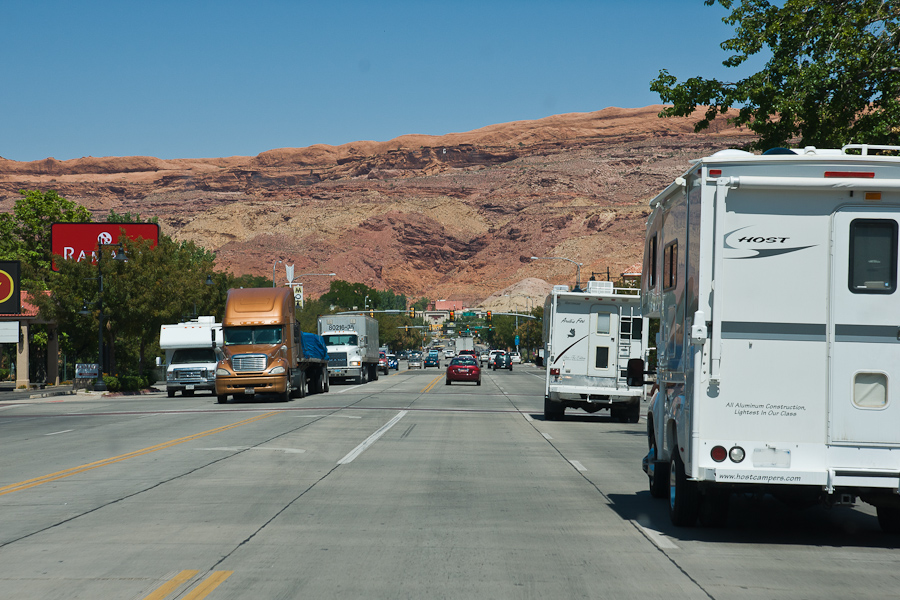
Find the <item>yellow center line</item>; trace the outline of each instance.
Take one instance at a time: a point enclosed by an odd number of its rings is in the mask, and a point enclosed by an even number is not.
[[[233,571],[215,571],[204,581],[190,592],[188,595],[184,596],[184,600],[202,600],[224,581],[233,574]]]
[[[181,585],[195,576],[200,572],[197,570],[183,570],[178,574],[149,595],[144,598],[144,600],[161,600],[167,596]]]
[[[169,441],[153,446],[128,453],[49,474],[44,476],[0,487],[0,496],[34,487],[49,482],[54,481],[91,470],[175,446],[190,441],[219,433],[279,414],[279,412],[266,413],[228,425]]]
[[[444,376],[443,374],[439,374],[436,378],[429,383],[424,389],[419,392],[421,393],[426,393],[432,389]]]

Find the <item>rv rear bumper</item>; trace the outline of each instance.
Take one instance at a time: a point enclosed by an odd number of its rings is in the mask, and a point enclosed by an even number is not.
[[[287,377],[283,375],[274,376],[270,375],[251,375],[229,376],[218,375],[215,382],[215,390],[217,395],[249,394],[261,393],[282,394],[287,390]]]
[[[581,386],[557,386],[550,384],[548,391],[549,400],[556,402],[571,401],[605,402],[609,403],[618,402],[630,402],[640,399],[643,394],[642,388],[616,388]]]

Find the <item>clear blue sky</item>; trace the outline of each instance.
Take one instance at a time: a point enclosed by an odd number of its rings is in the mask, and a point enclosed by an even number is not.
[[[393,1],[389,0],[308,2],[281,0],[135,1],[3,0],[0,42],[0,156],[14,160],[143,155],[169,159],[254,155],[270,149],[367,140],[384,141],[405,134],[442,134],[563,113],[596,111],[610,106],[639,107],[660,102],[648,85],[662,67],[681,79],[695,75],[735,80],[762,66],[762,60],[742,71],[722,67],[726,55],[718,46],[734,32],[720,20],[727,12],[719,6],[705,7],[702,0],[553,0]]]

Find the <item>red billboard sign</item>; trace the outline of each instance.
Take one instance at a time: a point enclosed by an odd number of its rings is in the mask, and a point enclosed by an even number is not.
[[[96,261],[99,245],[118,244],[121,236],[133,240],[143,239],[152,241],[152,247],[157,246],[159,235],[159,225],[154,223],[54,223],[51,227],[51,251],[54,256],[53,270],[57,270],[55,262],[57,256],[78,262],[85,260]]]

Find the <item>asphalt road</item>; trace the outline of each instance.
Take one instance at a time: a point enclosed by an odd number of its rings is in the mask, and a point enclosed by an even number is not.
[[[650,499],[640,461],[646,451],[645,424],[614,423],[605,412],[590,415],[572,410],[562,422],[542,421],[542,371],[518,364],[514,371],[485,371],[483,386],[444,383],[442,370],[399,371],[364,385],[333,385],[330,393],[282,403],[259,401],[218,405],[212,396],[167,399],[164,394],[113,398],[82,395],[0,402],[0,598],[183,599],[368,598],[717,598],[883,598],[896,596],[900,581],[900,539],[881,534],[872,510],[864,504],[854,508],[793,510],[768,499],[735,499],[728,527],[719,530],[673,528],[664,502]]]

